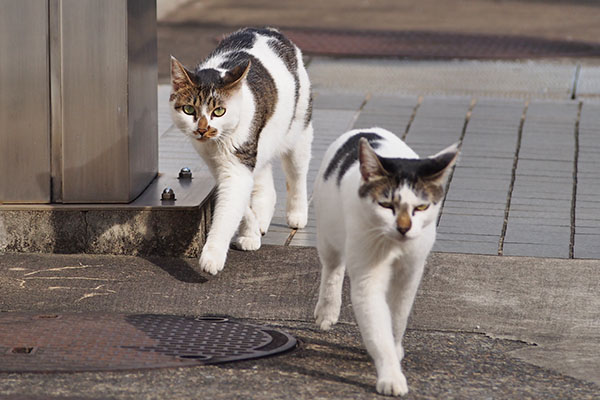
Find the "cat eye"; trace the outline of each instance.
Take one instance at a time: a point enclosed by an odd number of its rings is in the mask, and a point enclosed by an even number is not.
[[[194,115],[195,113],[195,108],[191,105],[184,105],[182,108],[183,112],[188,115]]]
[[[220,117],[224,115],[226,111],[226,109],[222,107],[218,107],[214,109],[212,113],[215,117]]]
[[[394,205],[390,202],[378,202],[378,205],[384,208],[385,208],[389,209],[394,210]]]
[[[429,208],[429,204],[424,204],[417,206],[413,209],[416,211],[424,211],[428,209]]]

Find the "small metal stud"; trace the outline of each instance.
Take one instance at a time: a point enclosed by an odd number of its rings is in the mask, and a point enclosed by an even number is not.
[[[175,195],[175,194],[172,188],[168,187],[164,189],[161,196],[161,200],[166,201],[172,201],[176,200]]]
[[[192,173],[191,169],[187,167],[184,167],[180,170],[178,178],[181,179],[192,179]]]

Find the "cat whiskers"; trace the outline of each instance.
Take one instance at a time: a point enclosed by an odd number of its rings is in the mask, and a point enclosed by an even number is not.
[[[376,238],[384,237],[389,238],[388,231],[384,227],[378,226],[374,226],[364,230],[364,233],[368,235],[369,236],[373,236]]]

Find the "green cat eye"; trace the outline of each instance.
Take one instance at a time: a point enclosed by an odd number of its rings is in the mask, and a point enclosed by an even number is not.
[[[222,107],[218,107],[214,109],[212,113],[215,117],[220,117],[224,115],[226,111],[226,109]]]
[[[421,204],[423,205],[416,206],[415,209],[417,211],[424,211],[428,209],[429,208],[429,204]]]
[[[182,108],[183,112],[188,115],[194,115],[195,113],[195,108],[191,105],[184,105]]]

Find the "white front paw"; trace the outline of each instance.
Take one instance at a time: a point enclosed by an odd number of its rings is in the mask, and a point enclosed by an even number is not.
[[[408,387],[406,379],[402,372],[398,371],[393,373],[387,374],[382,374],[382,376],[378,377],[376,388],[377,392],[384,395],[393,396],[402,396],[408,394]]]
[[[314,315],[316,319],[316,324],[323,330],[329,330],[333,325],[337,323],[339,316],[339,312],[336,308],[329,305],[325,305],[319,301],[315,309]]]
[[[233,243],[234,247],[240,250],[249,251],[258,250],[261,246],[261,236],[256,237],[246,236],[238,236]]]
[[[226,256],[226,252],[220,251],[214,248],[209,248],[205,245],[199,259],[199,266],[201,270],[211,274],[215,275],[223,269],[225,262]]]
[[[301,229],[305,227],[306,226],[308,217],[307,216],[307,212],[297,212],[292,211],[287,213],[287,222],[289,227],[295,229]]]

